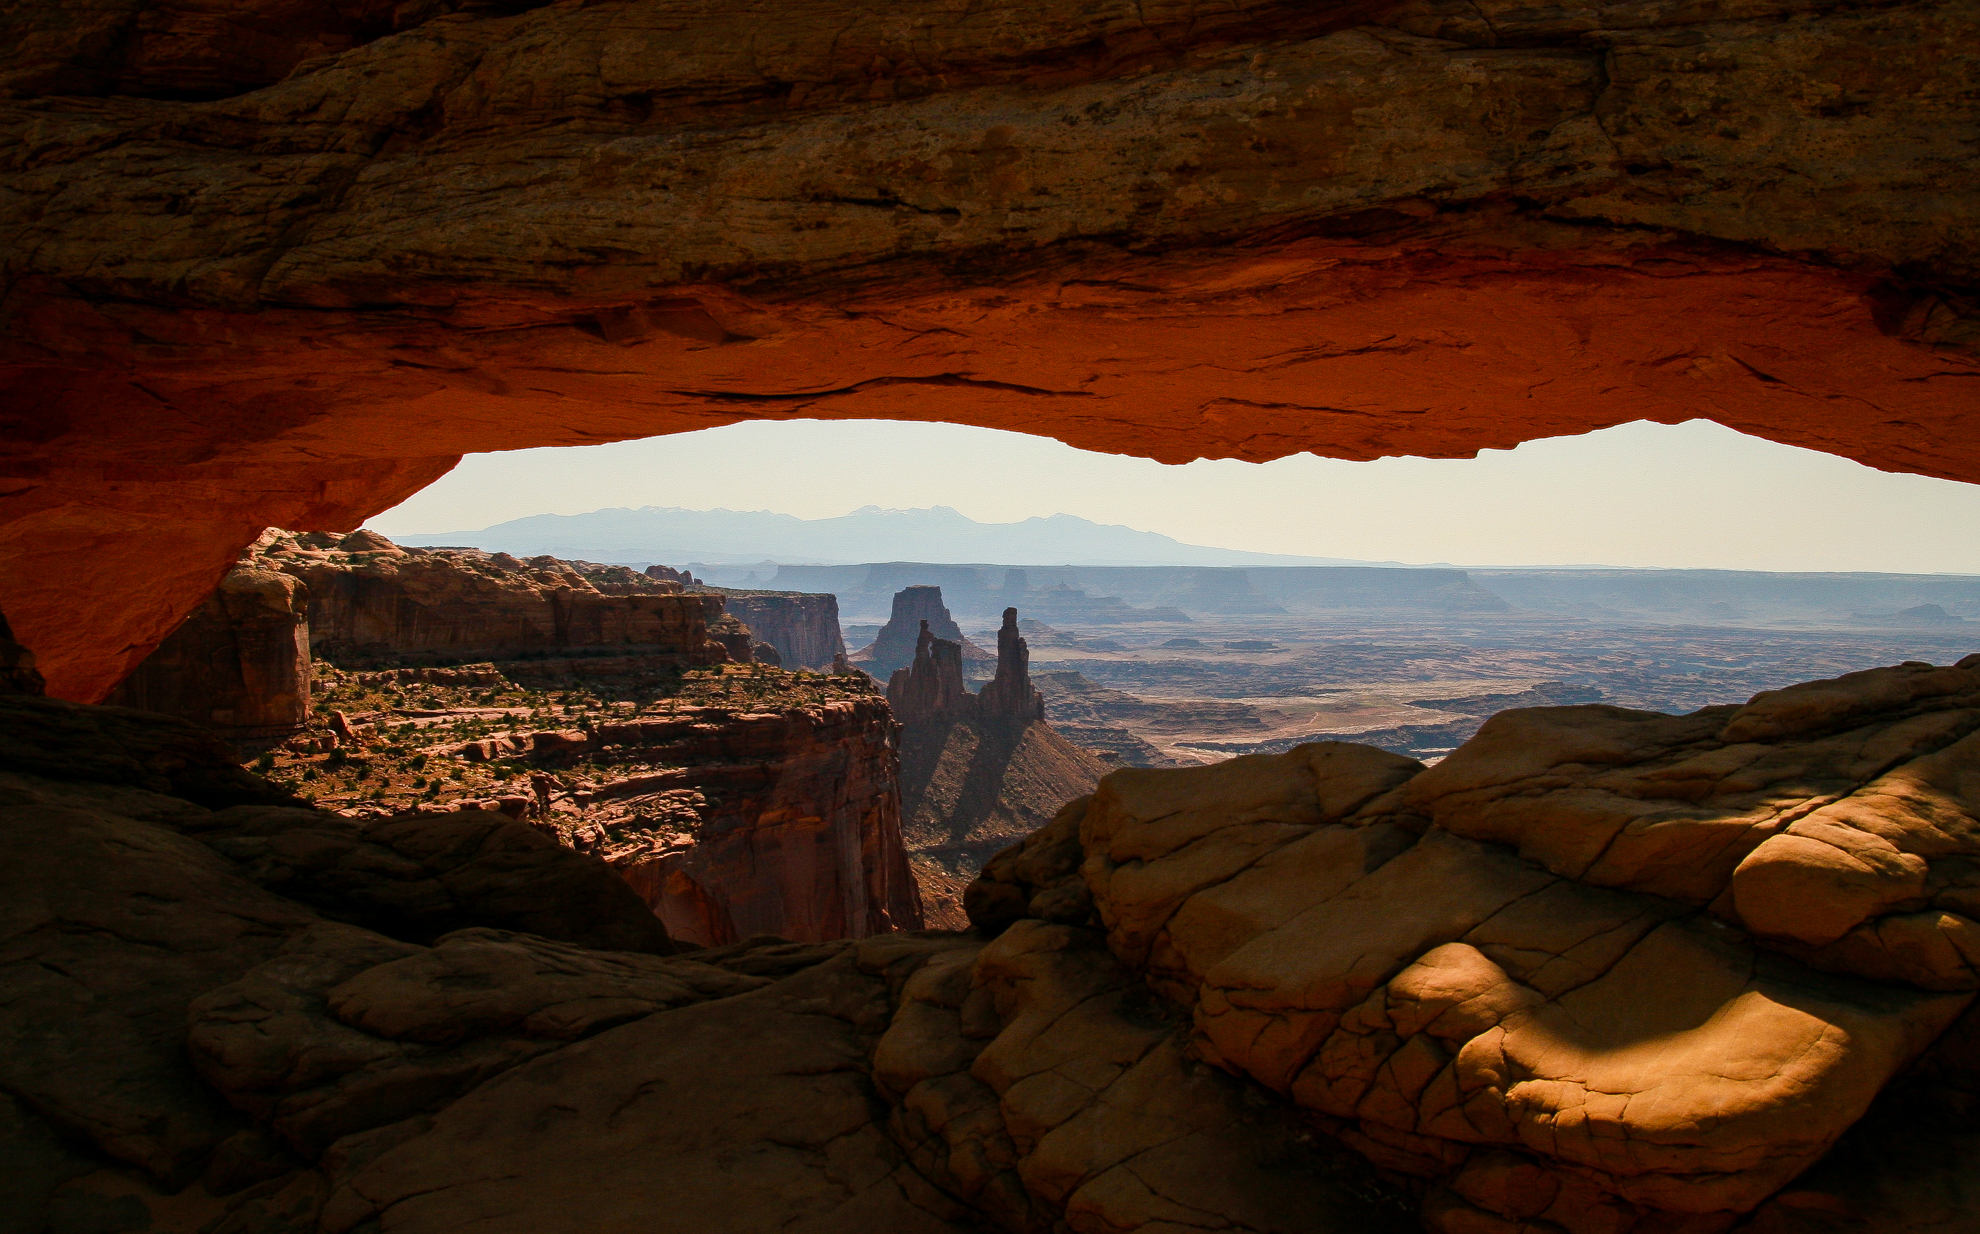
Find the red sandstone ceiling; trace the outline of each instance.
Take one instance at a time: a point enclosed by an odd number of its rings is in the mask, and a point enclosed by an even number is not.
[[[432,481],[465,452],[624,439],[762,417],[941,419],[1050,435],[1077,446],[1160,458],[1451,455],[1626,422],[1698,418],[1894,470],[1980,480],[1980,315],[1974,311],[1980,13],[1956,2],[1831,9],[1775,0],[1575,4],[1539,10],[1491,0],[1320,7],[1240,1],[1208,18],[1184,2],[953,8],[915,1],[705,7],[667,0],[448,12],[445,4],[303,13],[263,0],[190,8],[123,0],[123,7],[10,9],[16,64],[0,77],[7,168],[0,539],[9,617],[64,697],[98,698],[162,637],[263,525],[349,527]]]

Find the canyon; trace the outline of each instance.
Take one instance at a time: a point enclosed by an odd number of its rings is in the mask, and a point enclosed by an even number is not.
[[[770,645],[776,651],[779,663],[788,667],[829,670],[846,654],[836,597],[826,594],[720,588],[719,593],[725,598],[725,612],[748,626],[754,638]]]
[[[922,584],[904,587],[892,595],[887,623],[877,630],[871,643],[854,651],[848,661],[880,680],[890,680],[893,673],[910,665],[922,654],[924,640],[931,635],[956,646],[958,657],[976,669],[998,660],[964,637],[948,609],[939,586]]]
[[[915,653],[879,697],[870,678],[734,660],[718,638],[726,598],[677,573],[433,551],[400,600],[387,592],[403,550],[362,533],[268,542],[159,654],[179,673],[195,639],[243,664],[309,643],[315,604],[361,603],[362,622],[326,611],[335,656],[311,666],[305,726],[243,772],[216,738],[159,715],[18,695],[1,774],[20,832],[56,860],[108,869],[49,910],[84,923],[185,882],[176,934],[104,918],[111,942],[80,948],[30,918],[13,951],[92,990],[105,1038],[132,1042],[113,1072],[92,1058],[72,1085],[7,1074],[7,1143],[49,1228],[105,1207],[157,1229],[346,1229],[351,1211],[449,1229],[496,1193],[520,1231],[557,1205],[605,1221],[639,1191],[556,1153],[489,1193],[477,1165],[541,1142],[528,1085],[554,1087],[592,1145],[623,1115],[678,1120],[688,1107],[628,1095],[704,1073],[725,1092],[686,1090],[714,1141],[637,1124],[651,1162],[697,1163],[707,1181],[680,1228],[738,1229],[805,1211],[829,1228],[1148,1230],[1169,1210],[1214,1212],[1224,1228],[1708,1234],[1959,1229],[1980,1145],[1970,1127],[1976,971],[1970,772],[1980,708],[1980,656],[1856,672],[1675,715],[1614,705],[1632,686],[1508,681],[1507,623],[1588,630],[1583,620],[1421,604],[1412,620],[1498,625],[1478,645],[1372,640],[1369,613],[1333,610],[1347,641],[1313,640],[1324,621],[1199,590],[1199,615],[1086,638],[1003,612],[993,672],[978,690],[939,587],[903,589],[892,618],[916,623]],[[1418,696],[1381,705],[1363,688],[1302,712],[1302,691],[1410,663]],[[1226,681],[1246,699],[1146,699],[1084,676]],[[1782,664],[1752,658],[1712,684],[1640,674],[1637,694],[1725,688],[1808,661],[1805,631]],[[1315,742],[1314,728],[1380,711],[1417,710],[1421,722]],[[785,1068],[839,1058],[827,1122]],[[222,867],[151,873],[173,834],[197,841]],[[128,947],[189,954],[137,996]],[[263,934],[216,945],[211,908],[261,921]],[[435,663],[487,647],[516,648],[513,660]],[[667,599],[703,637],[651,622]],[[1032,673],[1035,643],[1080,667]],[[346,1062],[299,1066],[328,1034]],[[21,1025],[61,993],[36,979]],[[1618,626],[1608,637],[1640,655],[1646,631]],[[149,1131],[118,1100],[168,1111]],[[738,1203],[737,1190],[775,1186],[767,1208]],[[883,1181],[847,1197],[844,1171]]]
[[[367,821],[477,807],[516,817],[563,846],[604,860],[681,941],[707,947],[768,934],[809,943],[921,927],[922,914],[902,837],[896,723],[864,675],[819,676],[754,665],[695,670],[631,692],[582,677],[513,683],[498,665],[476,665],[397,680],[389,673],[341,673],[319,697],[329,718],[269,754],[261,767],[274,781],[348,817]]]
[[[1916,627],[1920,621],[1901,614],[1930,604],[1952,617],[1980,620],[1980,583],[1970,576],[1859,572],[1791,573],[1753,571],[1597,568],[1506,569],[1405,566],[1180,566],[1134,567],[906,562],[827,565],[783,564],[768,572],[772,581],[836,595],[848,623],[884,618],[893,592],[908,586],[941,586],[948,605],[966,621],[991,620],[1012,604],[1053,625],[1129,625],[1301,615],[1391,620],[1408,615],[1466,617],[1524,612],[1576,618],[1598,624],[1718,626],[1757,629],[1854,631]],[[721,578],[743,567],[705,565],[710,578]]]
[[[1108,768],[1097,756],[1067,740],[1046,721],[1044,701],[1029,679],[1029,649],[1018,629],[1017,609],[1007,609],[998,636],[994,674],[973,694],[965,684],[963,644],[937,636],[930,622],[921,618],[912,662],[890,674],[886,698],[901,725],[900,745],[903,833],[920,881],[924,916],[931,925],[959,929],[967,925],[959,894],[990,857],[1043,827],[1066,803],[1088,795]],[[939,609],[939,590],[934,597],[913,597],[896,612]]]
[[[1467,740],[1493,712],[1510,707],[1604,701],[1628,707],[1683,711],[1736,701],[1822,673],[1838,674],[1908,659],[1956,659],[1971,649],[1973,620],[1980,617],[1980,581],[1957,575],[1597,569],[1493,570],[1405,567],[1031,567],[892,562],[862,565],[777,567],[776,575],[836,589],[851,622],[885,610],[875,580],[941,587],[959,622],[987,642],[995,629],[978,628],[1006,599],[1025,604],[1072,591],[1113,593],[1072,621],[1023,619],[1051,723],[1075,743],[1120,763],[1152,767],[1187,765],[1335,737],[1434,761]],[[1127,621],[1109,616],[1131,601],[1137,608]],[[966,677],[981,680],[985,665],[966,662]],[[879,627],[848,625],[863,638]]]
[[[864,677],[784,673],[751,657],[762,641],[725,608],[730,599],[677,572],[456,549],[404,549],[374,532],[294,535],[272,530],[260,538],[218,591],[117,689],[113,702],[195,719],[251,754],[275,781],[348,817],[379,819],[475,806],[525,820],[563,846],[600,855],[680,939],[703,947],[763,934],[815,942],[919,927],[920,908],[902,844],[894,718]],[[816,652],[818,623],[832,615],[831,596],[750,597]]]
[[[655,673],[749,657],[750,634],[725,616],[722,603],[686,594],[680,582],[625,569],[539,557],[530,562],[477,550],[404,550],[376,532],[290,534],[271,528],[250,545],[213,594],[118,685],[108,702],[195,719],[246,745],[262,744],[298,733],[309,719],[312,658],[345,668],[384,669],[502,660],[518,678],[573,669],[577,655],[587,676]]]

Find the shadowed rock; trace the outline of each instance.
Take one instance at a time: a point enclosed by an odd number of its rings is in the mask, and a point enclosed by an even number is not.
[[[606,866],[560,850],[557,869],[504,865],[500,815],[418,816],[361,832],[342,818],[260,804],[219,809],[133,783],[106,747],[141,714],[25,699],[74,712],[57,778],[0,771],[0,1180],[26,1229],[115,1228],[273,1234],[297,1231],[619,1228],[747,1234],[775,1225],[816,1234],[1212,1230],[1243,1234],[1940,1234],[1970,1225],[1980,1089],[1974,992],[1893,925],[1926,914],[1951,946],[1970,923],[1958,906],[1975,858],[1972,733],[1980,731],[1980,661],[1856,673],[1680,718],[1586,706],[1506,713],[1435,770],[1371,747],[1328,742],[1181,771],[1120,770],[989,865],[967,895],[978,934],[898,934],[819,944],[758,937],[677,957],[584,945],[619,926],[598,890],[619,885]],[[437,937],[391,937],[392,885],[420,896],[431,882],[472,922]],[[1797,836],[1849,854],[1883,854],[1867,875],[1798,846],[1756,864],[1777,838]],[[498,923],[529,889],[553,891],[527,932]]]
[[[183,716],[238,744],[267,744],[299,732],[309,717],[311,655],[306,587],[294,577],[262,566],[236,566],[222,580],[220,586],[105,700],[111,704]]]

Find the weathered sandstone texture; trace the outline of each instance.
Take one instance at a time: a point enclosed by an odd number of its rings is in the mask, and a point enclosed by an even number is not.
[[[649,681],[696,665],[774,657],[714,594],[685,594],[679,584],[619,567],[541,557],[525,563],[505,554],[463,550],[401,549],[376,532],[295,535],[272,529],[264,533],[195,612],[105,700],[196,720],[247,747],[297,734],[310,718],[312,658],[343,667],[401,673],[409,683],[427,666],[501,660],[504,669],[493,679],[549,683],[572,679]]]
[[[899,722],[903,831],[922,886],[922,903],[932,925],[960,926],[964,920],[958,891],[992,854],[1044,826],[1067,802],[1090,793],[1108,769],[1097,757],[1065,740],[1045,721],[1043,699],[1030,682],[1028,647],[1018,632],[1017,610],[1007,608],[999,635],[996,674],[977,694],[969,693],[963,678],[963,647],[939,636],[923,621],[913,663],[891,674],[887,697]]]
[[[1978,16],[1967,2],[1436,1],[1029,4],[962,13],[921,0],[801,0],[764,11],[657,0],[538,7],[362,4],[309,13],[263,0],[121,0],[90,8],[32,0],[7,11],[10,100],[0,107],[6,457],[0,528],[11,614],[59,696],[98,699],[199,602],[261,526],[348,527],[431,481],[465,451],[600,442],[771,415],[958,420],[1158,458],[1453,455],[1633,420],[1694,417],[1896,470],[1980,480],[1973,413]]]
[[[726,603],[726,611],[745,624],[756,638],[773,646],[783,667],[829,670],[846,652],[840,627],[837,599],[835,595],[743,590],[724,588],[719,590]]]
[[[1758,1209],[1754,1229],[1806,1229],[1805,1210],[1868,1223],[1840,1228],[1910,1229],[1898,1211],[1854,1210],[1899,1162],[1815,1171],[1816,1186],[1760,1208],[1816,1163],[1969,1007],[1980,984],[1980,796],[1980,655],[1948,668],[1917,664],[1852,674],[1678,717],[1589,705],[1504,712],[1435,769],[1368,747],[1327,742],[1185,771],[1121,770],[1018,849],[998,857],[968,894],[973,920],[988,927],[1027,917],[1101,923],[1112,955],[1192,1016],[1194,1054],[1264,1086],[1385,1169],[1431,1182],[1424,1218],[1431,1230],[1722,1231]],[[1974,1177],[1975,1126],[1952,1116],[1953,1151],[1916,1166],[1921,1212],[1945,1196],[1938,1170]],[[1974,1073],[1963,1028],[1932,1054],[1961,1060],[1935,1086],[1970,1092]]]
[[[664,921],[673,936],[706,947],[768,933],[810,943],[921,928],[923,918],[902,841],[896,725],[882,700],[871,697],[754,710],[701,706],[580,730],[480,740],[471,756],[525,755],[540,768],[584,767],[587,786],[555,795],[541,817],[577,849],[605,858]],[[613,763],[659,764],[665,770],[613,775]]]
[[[105,700],[111,704],[182,716],[208,726],[238,744],[261,745],[299,733],[309,718],[311,649],[306,588],[296,577],[264,566],[242,565],[230,570],[216,590]]]
[[[944,603],[940,586],[915,585],[903,588],[894,594],[889,619],[869,645],[854,651],[849,658],[850,663],[886,683],[893,673],[910,665],[916,658],[924,638],[928,634],[956,645],[963,660],[975,663],[990,663],[996,658],[967,640]]]
[[[901,839],[896,726],[870,678],[858,672],[828,676],[733,664],[660,678],[538,675],[553,660],[353,672],[323,669],[315,714],[305,732],[266,751],[256,768],[326,810],[370,824],[405,815],[484,809],[526,821],[566,847],[606,859],[681,938],[704,944],[766,933],[812,942],[917,927],[921,921]],[[509,679],[519,664],[529,669],[526,688]]]

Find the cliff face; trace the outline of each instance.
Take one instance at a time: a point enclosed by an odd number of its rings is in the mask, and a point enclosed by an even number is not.
[[[345,667],[496,660],[614,651],[660,664],[688,666],[718,663],[730,654],[709,633],[722,616],[721,597],[685,594],[676,583],[649,579],[622,567],[587,567],[613,590],[605,593],[574,564],[543,556],[524,562],[502,553],[488,554],[473,550],[406,550],[371,532],[344,537],[279,535],[257,549],[252,561],[299,578],[308,587],[310,644],[316,655]],[[726,630],[739,644],[747,660],[747,630]]]
[[[1089,792],[1108,768],[1091,754],[1070,744],[1045,722],[1043,700],[1028,678],[1028,648],[1018,633],[1016,610],[1007,608],[1000,633],[997,675],[976,694],[968,693],[962,674],[962,648],[922,625],[913,663],[891,675],[887,697],[902,725],[901,750],[903,829],[909,851],[916,857],[930,920],[943,925],[960,924],[959,904],[933,894],[935,889],[971,876],[992,853],[1042,826],[1068,801]]]
[[[922,914],[902,843],[894,722],[878,698],[738,713],[724,708],[685,708],[667,717],[602,725],[589,739],[563,747],[543,765],[605,764],[619,757],[666,765],[671,769],[608,779],[569,795],[545,816],[576,848],[602,857],[654,908],[673,936],[701,945],[720,945],[763,933],[809,942],[921,928]]]
[[[757,638],[773,646],[783,667],[827,670],[845,653],[836,595],[756,591],[723,588],[721,592],[726,601],[727,611],[745,623]]]
[[[921,913],[901,842],[895,726],[877,697],[837,698],[817,680],[787,679],[794,698],[762,697],[755,709],[670,704],[668,716],[541,732],[493,729],[489,721],[514,715],[508,707],[442,707],[443,695],[504,698],[521,686],[560,690],[566,699],[595,687],[643,698],[680,687],[679,672],[699,666],[750,664],[754,636],[716,593],[686,593],[679,582],[614,567],[464,551],[407,552],[372,532],[341,537],[273,535],[119,692],[119,702],[197,719],[238,740],[289,738],[310,721],[310,649],[344,669],[395,666],[382,671],[340,673],[331,694],[392,695],[402,716],[350,706],[279,753],[278,764],[291,775],[358,768],[348,807],[381,815],[429,804],[418,788],[442,785],[444,760],[522,760],[538,772],[584,765],[560,791],[500,793],[482,803],[532,817],[569,845],[602,851],[682,937],[709,945],[765,932],[810,941],[919,927]],[[477,724],[487,734],[462,744],[418,741],[437,720]],[[465,659],[485,661],[464,669],[433,666]],[[419,707],[400,693],[424,685]]]
[[[750,664],[642,676],[635,663],[613,672],[614,659],[577,658],[359,672],[326,670],[310,731],[272,751],[262,766],[276,781],[355,818],[382,819],[465,806],[493,810],[527,821],[568,848],[604,857],[679,936],[706,945],[764,933],[811,941],[917,928],[922,920],[901,837],[896,725],[865,674],[815,675]]]
[[[205,725],[237,744],[257,745],[285,738],[299,731],[309,718],[311,647],[306,586],[293,576],[260,566],[239,566],[227,573],[220,586],[105,700],[112,704],[179,716]]]

